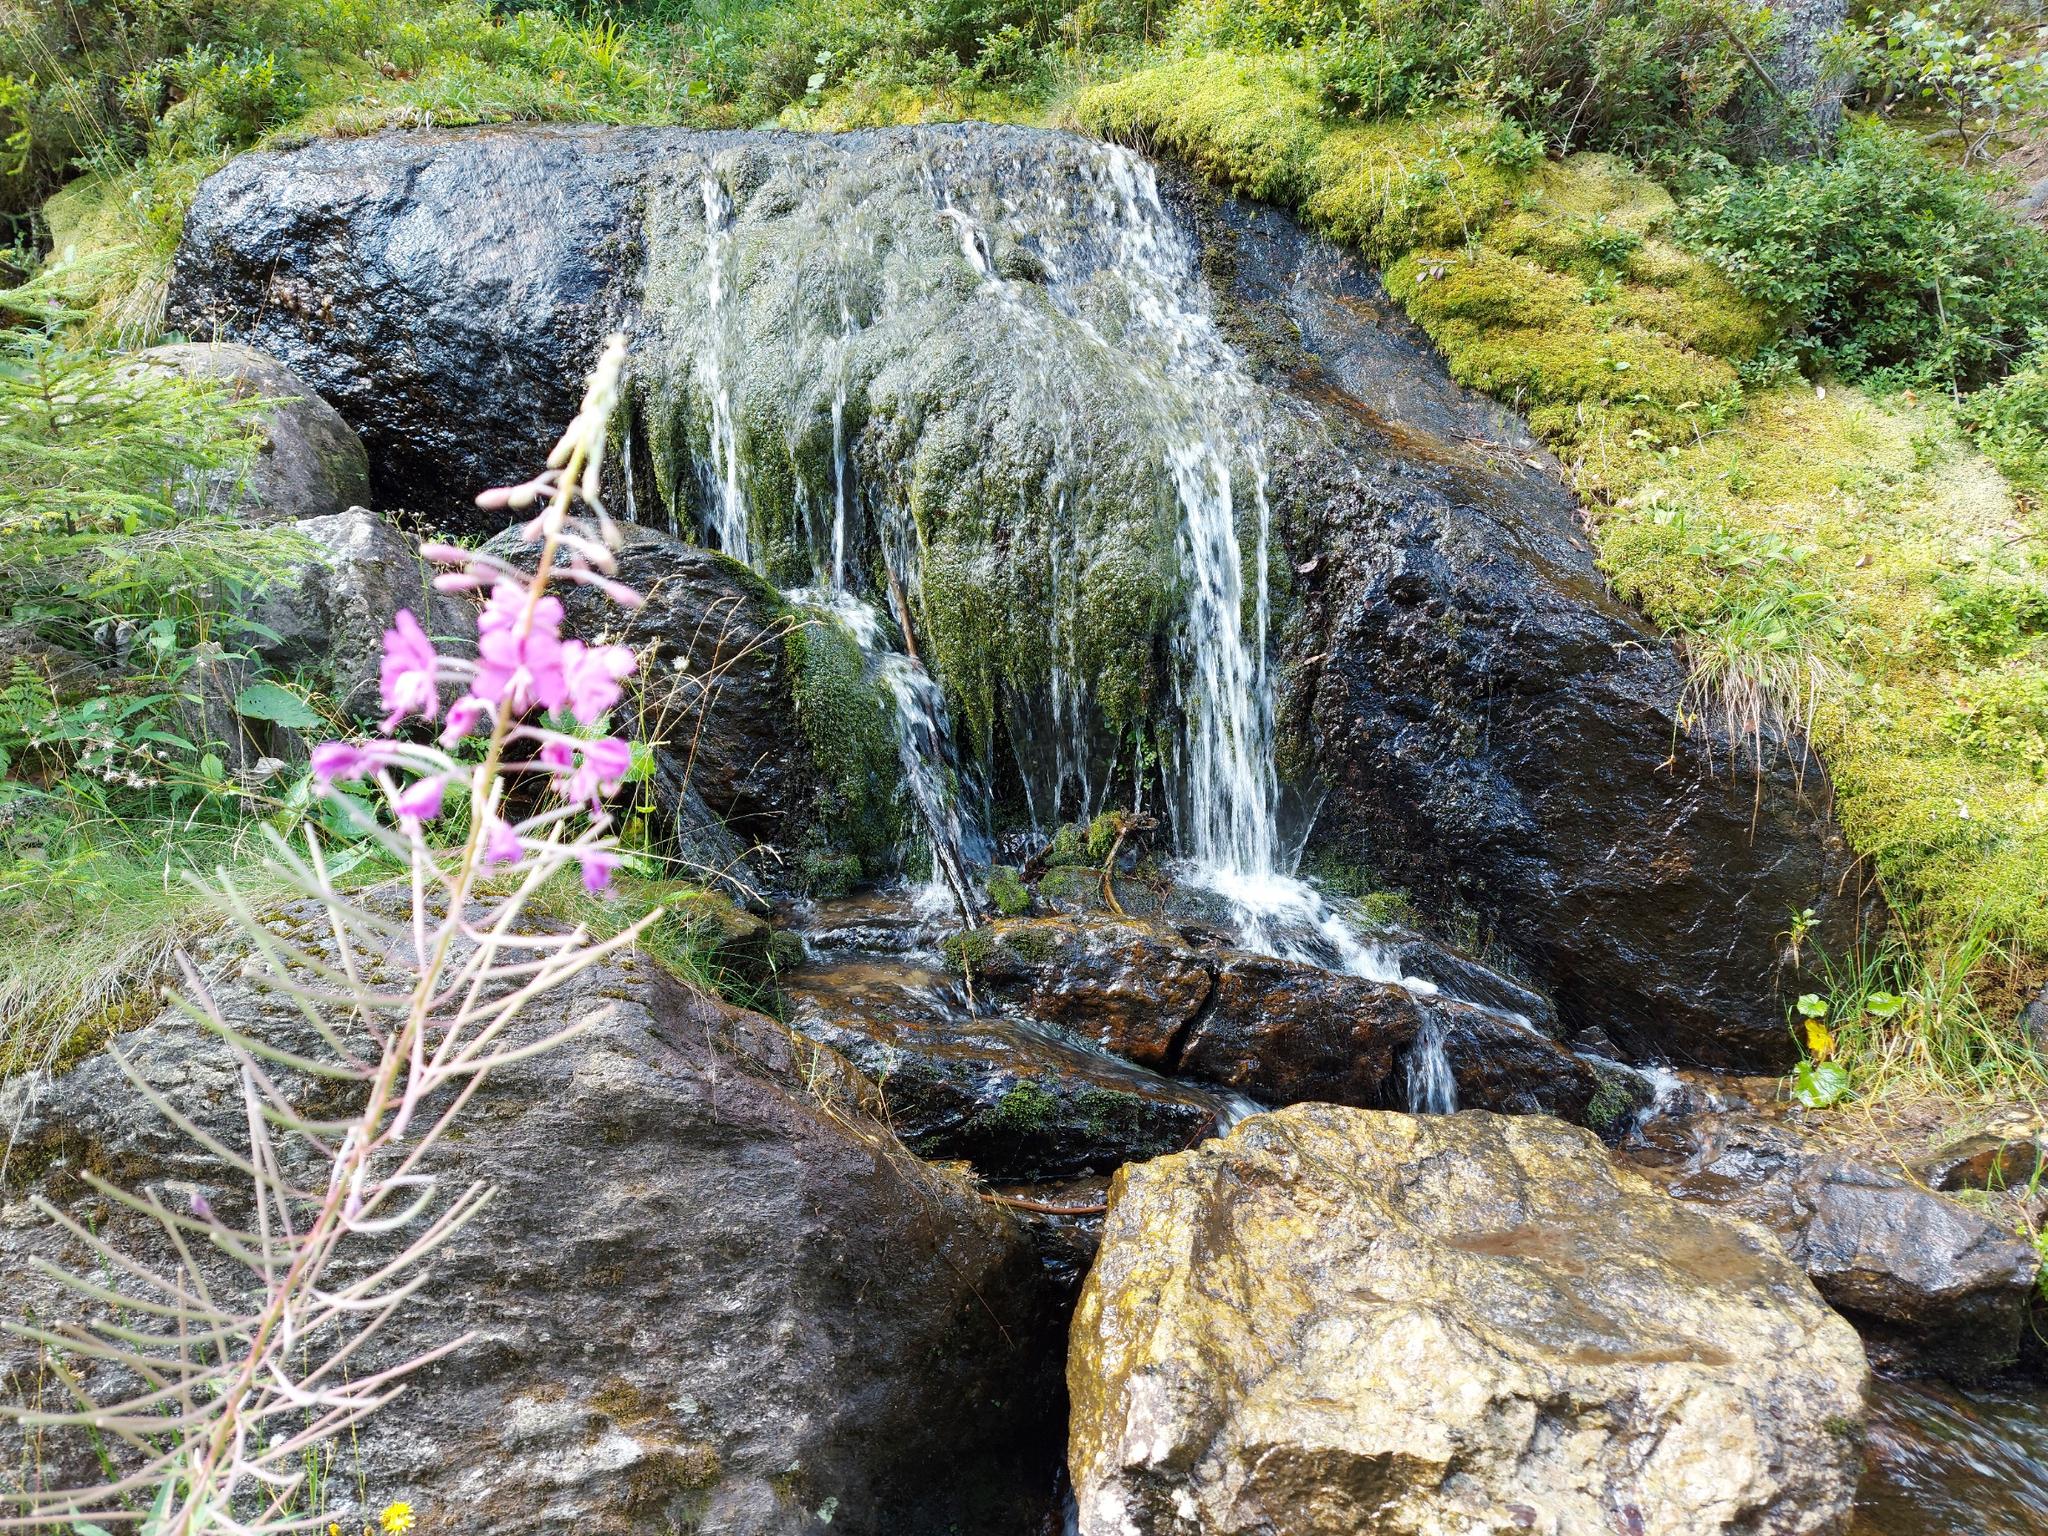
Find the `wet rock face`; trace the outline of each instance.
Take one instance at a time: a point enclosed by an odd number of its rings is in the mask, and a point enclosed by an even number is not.
[[[1077,919],[1009,919],[988,925],[988,944],[973,966],[994,988],[1024,994],[1034,1015],[1084,1034],[1102,1048],[1149,1068],[1171,1072],[1176,1065],[1184,1031],[1207,1002],[1213,985],[1213,970],[1170,926],[1155,920]]]
[[[257,414],[261,437],[256,455],[244,469],[209,472],[202,480],[207,503],[248,523],[272,523],[333,516],[370,500],[369,462],[363,444],[339,413],[285,363],[254,348],[228,341],[161,345],[140,354],[144,365],[192,377],[219,380],[237,398],[267,401]]]
[[[520,1024],[536,1034],[611,1006],[610,1015],[566,1047],[498,1071],[471,1104],[435,1170],[459,1188],[482,1177],[498,1195],[459,1239],[390,1342],[418,1350],[472,1329],[476,1339],[361,1427],[334,1516],[351,1530],[393,1498],[410,1500],[426,1526],[454,1523],[475,1533],[714,1531],[739,1536],[856,1531],[868,1536],[1026,1536],[1046,1516],[1059,1444],[1059,1323],[1030,1240],[1006,1213],[908,1156],[887,1129],[872,1089],[838,1059],[768,1021],[690,993],[640,959],[595,967]],[[87,1166],[182,1205],[192,1181],[228,1221],[242,1215],[240,1188],[155,1117],[102,1053],[61,1078],[16,1078],[0,1090],[8,1125],[22,1125],[9,1165],[0,1240],[7,1317],[69,1315],[28,1261],[63,1251],[26,1199],[41,1193],[121,1239],[133,1231],[77,1180]],[[218,1041],[170,1015],[120,1039],[141,1073],[231,1142],[241,1122],[232,1061]],[[224,979],[217,994],[228,1016],[287,1049],[320,1051],[307,1027]],[[89,1445],[46,1434],[38,1457],[46,1478],[84,1483],[100,1476]],[[0,1345],[0,1374],[11,1393],[34,1388],[36,1351],[11,1338]]]
[[[1227,252],[1250,346],[1288,362],[1300,393],[1344,406],[1320,411],[1271,470],[1277,516],[1293,556],[1296,608],[1282,643],[1291,662],[1282,727],[1309,749],[1328,788],[1310,846],[1409,890],[1425,909],[1472,911],[1555,998],[1568,1038],[1603,1035],[1630,1053],[1724,1066],[1785,1064],[1792,1051],[1780,997],[1792,978],[1780,943],[1791,914],[1813,907],[1830,948],[1847,940],[1858,913],[1840,882],[1847,855],[1825,815],[1825,785],[1792,744],[1768,741],[1762,776],[1724,740],[1706,744],[1676,718],[1685,673],[1669,645],[1604,589],[1581,529],[1579,508],[1519,426],[1448,387],[1405,393],[1396,386],[1403,330],[1372,276],[1275,215],[1229,208],[1208,221],[1215,246]]]
[[[1552,1041],[1490,1009],[1298,963],[1218,946],[1196,946],[1163,921],[1055,916],[995,921],[975,948],[977,985],[1033,1017],[1070,1028],[1103,1048],[1153,1070],[1214,1083],[1270,1104],[1317,1100],[1367,1107],[1403,1106],[1408,1061],[1426,1027],[1440,1031],[1462,1106],[1584,1120],[1598,1086],[1590,1068]]]
[[[1121,1066],[1021,1020],[971,1012],[944,973],[926,972],[900,958],[853,955],[798,971],[783,983],[791,1028],[840,1052],[875,1081],[889,1108],[890,1124],[907,1145],[925,1158],[966,1160],[984,1179],[1032,1181],[1111,1172],[1123,1164],[1182,1149],[1216,1128],[1220,1105],[1196,1089]]]
[[[203,185],[193,204],[173,277],[167,324],[194,335],[225,335],[271,353],[336,407],[369,449],[377,504],[426,514],[465,513],[477,489],[525,478],[575,410],[585,368],[629,301],[637,254],[628,233],[630,200],[657,144],[644,136],[541,127],[466,133],[460,154],[421,153],[426,140],[403,134],[318,143],[294,152],[241,155]]]
[[[2027,1310],[2041,1265],[2039,1254],[1998,1219],[1892,1172],[1810,1143],[1794,1126],[1753,1114],[1708,1112],[1686,1122],[1646,1126],[1646,1155],[1662,1165],[1655,1172],[1680,1199],[1734,1211],[1773,1230],[1826,1298],[1856,1324],[1882,1363],[1968,1381],[2010,1366],[2020,1353]]]
[[[1868,1372],[1856,1337],[1760,1228],[1672,1201],[1639,1176],[1616,1170],[1593,1136],[1549,1120],[1478,1115],[1420,1118],[1305,1104],[1244,1122],[1227,1140],[1121,1171],[1113,1183],[1100,1253],[1083,1291],[1069,1345],[1070,1460],[1082,1536],[1202,1536],[1279,1530],[1294,1536],[1460,1532],[1830,1533],[1844,1530],[1859,1464],[1857,1436]]]

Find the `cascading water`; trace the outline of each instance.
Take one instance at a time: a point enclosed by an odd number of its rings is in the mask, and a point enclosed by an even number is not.
[[[705,176],[701,183],[706,239],[705,264],[709,320],[707,344],[698,358],[701,385],[710,404],[710,441],[708,499],[711,527],[723,552],[744,563],[750,563],[748,521],[737,436],[725,364],[729,327],[725,305],[733,208],[729,195],[715,177]]]
[[[1282,837],[1271,650],[1275,529],[1265,481],[1270,399],[1209,313],[1197,253],[1142,158],[1118,148],[1039,137],[997,157],[934,130],[916,165],[792,151],[747,161],[743,219],[714,172],[673,221],[681,263],[650,262],[650,283],[688,271],[691,285],[655,303],[688,370],[702,520],[717,543],[843,623],[848,601],[865,606],[869,677],[894,701],[904,785],[933,849],[937,881],[962,899],[985,851],[973,775],[955,752],[944,700],[964,706],[984,773],[1014,762],[1033,822],[1045,825],[1114,805],[1140,809],[1156,784],[1183,864],[1181,881],[1219,896],[1244,947],[1430,993],[1295,875]],[[1440,1039],[1426,1032],[1413,1051],[1416,1108],[1454,1104]],[[743,475],[736,422],[744,420],[751,457],[783,446],[788,458]],[[875,636],[900,632],[903,653],[882,650]]]
[[[835,623],[852,637],[893,702],[897,747],[905,782],[931,850],[933,884],[963,913],[973,912],[973,872],[989,862],[989,843],[962,787],[969,780],[956,755],[941,688],[914,658],[886,646],[881,615],[872,605],[837,586],[793,589],[784,595],[793,605],[819,613],[822,622]]]
[[[1312,886],[1282,869],[1269,671],[1271,517],[1255,403],[1246,373],[1207,315],[1184,301],[1197,266],[1178,225],[1163,206],[1151,168],[1127,151],[1111,150],[1101,183],[1120,262],[1134,284],[1133,318],[1157,338],[1175,435],[1164,455],[1181,511],[1179,546],[1186,587],[1186,616],[1181,636],[1181,842],[1193,878],[1230,902],[1244,947],[1434,994],[1434,984],[1404,975],[1389,955],[1364,943]],[[1413,1044],[1406,1070],[1408,1106],[1417,1112],[1448,1113],[1456,1109],[1456,1090],[1440,1029],[1432,1020]],[[1247,531],[1252,545],[1249,605],[1244,544]]]

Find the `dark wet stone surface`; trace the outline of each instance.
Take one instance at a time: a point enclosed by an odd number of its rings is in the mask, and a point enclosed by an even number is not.
[[[967,1161],[984,1178],[1009,1181],[1059,1179],[1086,1173],[1108,1174],[1122,1164],[1182,1149],[1215,1129],[1220,1105],[1196,1087],[1173,1082],[1075,1044],[1028,1020],[971,1011],[952,978],[902,955],[840,954],[783,979],[791,1027],[839,1052],[876,1082],[888,1106],[891,1125],[908,1146],[926,1158]]]
[[[1006,1005],[1081,1032],[1103,1048],[1158,1071],[1217,1084],[1271,1105],[1313,1100],[1382,1108],[1405,1107],[1407,1063],[1426,1027],[1441,1033],[1462,1107],[1553,1114],[1583,1122],[1597,1085],[1592,1071],[1565,1049],[1503,1014],[1445,997],[1190,938],[1158,920],[1054,917],[1011,919],[989,924],[976,947],[977,984]]]
[[[1985,1378],[2017,1361],[2041,1256],[1994,1214],[1924,1187],[1901,1173],[1813,1143],[1789,1120],[1733,1107],[1650,1121],[1640,1128],[1625,1150],[1681,1199],[1727,1208],[1770,1227],[1829,1302],[1858,1325],[1875,1360],[1902,1370],[1929,1372],[1964,1381]]]
[[[1798,988],[1779,939],[1789,912],[1815,909],[1823,947],[1841,947],[1854,929],[1857,901],[1840,894],[1847,853],[1826,815],[1826,784],[1816,772],[1799,773],[1800,747],[1771,740],[1760,777],[1677,722],[1684,669],[1666,642],[1606,590],[1593,562],[1576,503],[1519,423],[1443,382],[1368,271],[1271,212],[1226,203],[1205,224],[1256,355],[1311,409],[1315,422],[1270,465],[1275,512],[1294,563],[1281,725],[1311,747],[1326,785],[1309,846],[1327,857],[1368,867],[1433,913],[1468,912],[1555,998],[1566,1034],[1608,1039],[1627,1052],[1725,1066],[1786,1064],[1792,1054],[1780,997]]]

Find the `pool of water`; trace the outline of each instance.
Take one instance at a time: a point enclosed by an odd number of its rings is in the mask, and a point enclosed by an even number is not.
[[[2048,1385],[2007,1386],[1964,1390],[1938,1383],[1879,1380],[1872,1394],[1866,1466],[1850,1536],[2039,1536],[2048,1530]]]

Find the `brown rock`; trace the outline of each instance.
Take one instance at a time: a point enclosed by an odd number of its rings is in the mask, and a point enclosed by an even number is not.
[[[360,1369],[473,1330],[474,1340],[367,1422],[348,1443],[330,1514],[353,1531],[392,1498],[412,1502],[424,1527],[483,1535],[699,1531],[745,1536],[852,1531],[867,1536],[1030,1536],[1047,1511],[1058,1450],[1058,1317],[1034,1247],[1017,1223],[962,1182],[910,1158],[890,1132],[871,1088],[831,1052],[684,988],[639,956],[597,966],[526,1012],[518,1039],[612,1008],[574,1042],[491,1075],[434,1165],[457,1188],[484,1178],[498,1191],[382,1346],[357,1357]],[[76,1259],[26,1200],[44,1194],[123,1242],[143,1243],[133,1224],[80,1187],[81,1167],[175,1196],[197,1184],[226,1221],[239,1219],[240,1183],[149,1111],[103,1051],[62,1077],[19,1077],[0,1088],[0,1113],[19,1126],[0,1227],[5,1317],[65,1318],[73,1304],[29,1268],[32,1257]],[[119,1040],[128,1061],[216,1134],[235,1139],[241,1121],[233,1061],[220,1041],[169,1013]],[[244,990],[227,949],[215,964],[223,1012],[287,1050],[321,1049],[305,1022]],[[57,1487],[97,1480],[100,1465],[85,1440],[43,1435],[39,1473]],[[35,1348],[0,1340],[0,1380],[22,1393],[38,1380]],[[18,1439],[0,1452],[22,1466]],[[320,1103],[308,1082],[295,1101]]]

